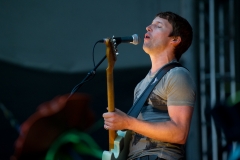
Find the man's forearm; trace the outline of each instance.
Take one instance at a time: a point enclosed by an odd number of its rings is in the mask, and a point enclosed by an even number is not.
[[[177,124],[172,121],[160,122],[148,122],[131,117],[130,120],[130,125],[126,128],[128,129],[143,135],[150,138],[161,141],[166,142],[181,144],[185,144],[187,138],[189,127],[183,126]]]

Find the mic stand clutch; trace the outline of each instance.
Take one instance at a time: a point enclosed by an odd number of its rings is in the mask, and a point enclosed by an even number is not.
[[[69,97],[79,90],[80,87],[86,82],[90,80],[91,80],[91,79],[95,74],[97,69],[100,65],[106,58],[106,54],[100,61],[91,71],[87,73],[86,77],[78,84],[73,88],[71,92]]]

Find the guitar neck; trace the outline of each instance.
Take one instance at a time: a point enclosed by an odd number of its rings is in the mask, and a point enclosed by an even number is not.
[[[125,160],[127,159],[128,151],[128,146],[130,145],[123,145],[130,143],[128,142],[129,138],[124,138],[126,134],[126,132],[119,131],[117,132],[114,130],[109,130],[109,151],[104,151],[102,156],[102,160]],[[108,60],[107,74],[107,87],[108,107],[108,112],[114,112],[115,108],[114,103],[114,92],[113,67],[116,60],[116,53],[117,51],[116,44],[115,42],[108,39],[104,41],[107,47],[106,56]],[[127,136],[130,137],[132,136]]]
[[[116,60],[116,54],[114,52],[112,47],[113,47],[111,42],[109,41],[111,40],[106,40],[105,44],[106,44],[107,49],[106,50],[106,54],[108,61],[108,68],[106,69],[107,81],[107,88],[108,106],[108,112],[114,112],[115,108],[114,101],[114,87],[113,72],[114,64]],[[114,141],[116,137],[116,132],[113,130],[109,130],[109,150],[113,149],[114,147]]]
[[[113,77],[113,73],[112,71],[107,69],[107,89],[108,105],[108,110],[109,112],[113,112],[115,109],[114,94],[114,88]]]
[[[108,112],[113,112],[115,110],[114,99],[114,92],[113,77],[113,73],[108,73],[109,71],[107,70],[107,87],[108,103]],[[116,132],[113,130],[109,130],[109,150],[113,149],[114,147],[114,141],[116,137]]]

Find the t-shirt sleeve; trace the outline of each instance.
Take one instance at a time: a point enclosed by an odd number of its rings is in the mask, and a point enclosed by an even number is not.
[[[191,106],[193,107],[195,103],[196,97],[196,86],[188,70],[182,67],[176,67],[168,72],[163,78],[162,84],[163,83],[165,83],[161,86],[165,86],[162,89],[165,99],[166,97],[167,102],[167,106],[173,105],[176,106],[183,106],[181,105]]]

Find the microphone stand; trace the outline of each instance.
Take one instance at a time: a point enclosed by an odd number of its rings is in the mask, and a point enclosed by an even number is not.
[[[95,75],[97,69],[100,65],[106,58],[106,54],[100,61],[92,70],[88,72],[85,78],[78,84],[73,88],[71,92],[69,97],[68,98],[78,91],[81,86],[86,82],[90,79],[89,78]]]
[[[90,77],[94,76],[98,67],[99,67],[101,63],[105,60],[107,56],[105,55],[100,61],[91,71],[87,73],[86,77],[78,84],[73,88],[68,98],[72,96],[75,92],[77,92],[82,85],[90,79]],[[105,43],[105,40],[100,40],[96,42],[94,46],[94,48],[96,44],[100,42],[101,43]]]

